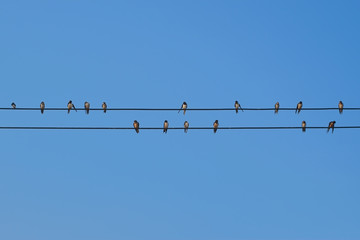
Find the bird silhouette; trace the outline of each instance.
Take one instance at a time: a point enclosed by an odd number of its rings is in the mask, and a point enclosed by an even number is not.
[[[339,113],[342,114],[343,112],[344,105],[342,101],[339,101],[338,108],[339,106]]]
[[[216,121],[213,123],[214,132],[215,134],[217,130],[219,125],[218,120],[214,120]]]
[[[276,102],[275,107],[275,114],[277,114],[279,110],[279,105],[280,107],[279,102]]]
[[[297,104],[295,113],[298,113],[299,114],[302,108],[302,104],[303,106],[302,101],[301,101]]]
[[[183,114],[185,115],[187,107],[187,103],[185,102],[184,101],[179,111],[178,110],[178,114],[181,110],[183,110]]]
[[[84,104],[84,109],[85,107],[86,114],[89,114],[90,107],[90,103],[86,101]]]
[[[187,133],[189,126],[189,125],[188,121],[185,121],[184,124],[184,132]]]
[[[103,102],[102,104],[102,108],[104,112],[105,114],[107,110],[107,106],[106,102]]]
[[[306,122],[304,121],[302,121],[302,131],[305,132],[306,132]]]
[[[137,133],[139,133],[139,122],[136,120],[135,119],[133,125],[136,132]]]
[[[163,133],[167,133],[168,128],[169,124],[167,120],[164,121]]]
[[[44,112],[45,107],[45,103],[42,101],[40,105],[41,114],[45,113]]]
[[[334,131],[334,129],[336,121],[331,121],[331,123],[330,121],[327,129],[327,131],[328,133],[331,127],[332,130],[332,134]]]

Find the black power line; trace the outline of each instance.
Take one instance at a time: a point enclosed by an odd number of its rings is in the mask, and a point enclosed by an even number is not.
[[[0,126],[0,130],[131,130],[135,129],[132,127],[64,127],[42,126],[38,127],[34,126]],[[296,129],[302,129],[302,127],[278,127],[273,127],[218,127],[219,130],[275,130]],[[212,130],[214,127],[189,127],[188,130]],[[360,126],[338,126],[334,129],[360,129]],[[162,127],[143,127],[139,130],[162,130]],[[313,127],[310,126],[305,129],[327,129],[328,127],[319,126]],[[184,127],[169,127],[168,130],[184,130]]]
[[[179,111],[179,108],[108,108],[105,110],[110,111]],[[235,111],[235,108],[187,108],[186,111]],[[302,108],[301,111],[314,111],[335,110],[339,110],[339,108],[330,108],[321,107],[317,108]],[[25,108],[0,108],[0,110],[9,110],[14,111],[18,110],[23,111],[21,110],[30,111],[38,111],[41,109],[39,108],[30,108],[32,107],[27,108],[23,107]],[[245,111],[275,111],[275,108],[241,108]],[[45,111],[68,111],[68,108],[45,108]],[[297,109],[295,108],[279,108],[279,111],[294,111]],[[351,110],[356,111],[360,110],[360,108],[356,107],[352,107],[354,108],[343,108],[343,110]],[[102,111],[105,109],[99,108],[90,108],[90,111]],[[77,110],[85,110],[85,108],[77,108]]]

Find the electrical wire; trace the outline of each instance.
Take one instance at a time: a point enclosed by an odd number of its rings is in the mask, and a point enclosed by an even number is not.
[[[0,126],[0,130],[131,130],[135,129],[132,127],[65,127],[43,126]],[[217,130],[275,130],[298,129],[302,129],[302,127],[290,127],[292,126],[284,127],[273,127],[267,126],[265,127],[218,127]],[[189,127],[188,130],[212,130],[214,127]],[[360,126],[338,126],[334,129],[360,129]],[[162,130],[162,127],[141,127],[140,130]],[[310,126],[305,129],[328,129],[328,127],[318,126],[312,127]],[[184,130],[184,127],[169,127],[168,130]]]
[[[179,108],[107,108],[106,111],[179,111]],[[186,111],[235,111],[235,108],[187,108]],[[19,108],[10,108],[6,107],[4,108],[0,108],[0,110],[5,110],[18,111],[16,110],[25,111],[39,111],[41,108],[33,108],[29,107]],[[335,110],[339,110],[339,108],[333,108],[320,107],[316,108],[302,108],[301,111],[314,111]],[[276,108],[242,108],[242,110],[247,111],[274,111]],[[45,108],[45,111],[68,111],[68,108]],[[297,108],[279,108],[279,111],[295,111]],[[352,108],[343,108],[343,110],[347,110],[358,111],[360,110],[357,106]],[[90,108],[89,111],[104,111],[104,109],[100,108]],[[77,110],[81,111],[85,110],[85,108],[77,108]],[[72,108],[71,111],[75,111]],[[238,110],[241,111],[241,109]]]

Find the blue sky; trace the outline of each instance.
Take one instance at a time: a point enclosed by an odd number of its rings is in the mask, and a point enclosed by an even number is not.
[[[137,135],[134,130],[118,131],[30,131],[1,130],[0,191],[0,239],[48,239],[157,239],[360,239],[359,146],[359,129],[336,129],[334,134],[309,129],[304,135],[301,130],[263,131],[189,131],[187,135],[180,131],[142,131]],[[65,107],[70,98],[78,108],[87,101],[94,107],[100,107],[103,100],[111,107],[152,107],[177,108],[185,100],[190,107],[232,107],[236,99],[244,107],[271,107],[279,100],[281,107],[294,107],[301,99],[306,107],[336,107],[340,99],[348,107],[359,107],[359,69],[360,51],[359,16],[360,3],[355,1],[180,1],[38,1],[0,1],[1,52],[0,57],[0,107],[8,107],[14,101],[18,107],[37,107],[44,100],[47,107]],[[346,111],[340,116],[337,111],[301,112],[298,116],[289,111],[275,115],[270,112],[189,112],[184,116],[175,112],[91,112],[88,116],[82,111],[72,113],[49,111],[43,115],[36,111],[1,111],[1,126],[130,126],[136,118],[142,126],[161,126],[166,118],[172,126],[181,126],[186,119],[193,126],[211,126],[216,118],[222,126],[299,126],[304,119],[311,126],[327,126],[329,121],[336,120],[338,126],[359,125],[359,111]]]

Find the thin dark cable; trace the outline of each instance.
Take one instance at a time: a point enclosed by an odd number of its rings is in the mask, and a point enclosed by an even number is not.
[[[134,127],[49,127],[39,127],[31,126],[27,127],[21,126],[0,126],[0,130],[130,130],[134,130]],[[274,130],[295,129],[302,129],[302,127],[218,127],[218,130]],[[360,129],[360,126],[338,126],[334,129]],[[189,127],[188,130],[208,130],[213,129],[213,127]],[[162,130],[162,127],[143,127],[139,130]],[[184,130],[184,127],[169,127],[168,130]],[[306,127],[306,129],[326,129],[329,127],[325,127],[319,126],[321,127]]]
[[[179,111],[179,108],[107,108],[107,111]],[[189,108],[185,110],[188,111],[235,111],[235,108]],[[40,111],[40,108],[0,108],[0,110],[10,110],[14,111],[18,110],[33,111]],[[273,111],[276,109],[274,108],[241,108],[245,111]],[[339,110],[339,108],[302,108],[301,111],[309,111],[316,110],[314,111],[333,110]],[[68,109],[66,108],[45,108],[45,111],[68,111]],[[279,111],[294,111],[297,109],[295,108],[279,108]],[[354,107],[352,108],[343,108],[343,110],[356,110],[356,111],[360,110],[360,108]],[[90,111],[103,111],[103,109],[101,108],[90,108]],[[77,108],[77,110],[82,111],[86,110],[83,108]],[[73,109],[70,111],[74,111]]]

